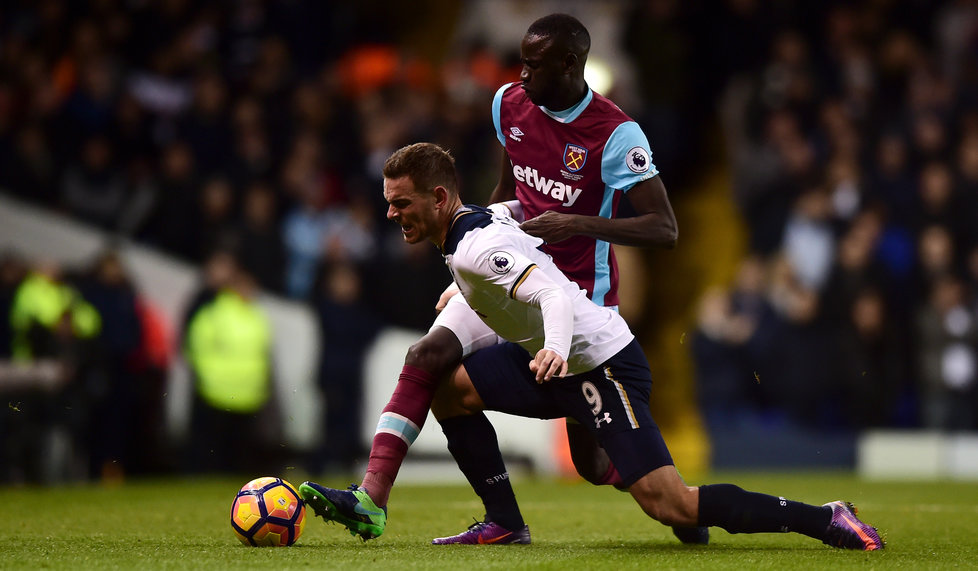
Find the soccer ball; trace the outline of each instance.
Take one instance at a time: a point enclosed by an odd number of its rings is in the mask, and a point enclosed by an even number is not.
[[[253,546],[288,546],[294,544],[301,534],[305,524],[305,505],[297,491],[289,482],[277,477],[260,477],[245,484],[236,495],[232,504],[230,516],[232,529],[242,544]]]

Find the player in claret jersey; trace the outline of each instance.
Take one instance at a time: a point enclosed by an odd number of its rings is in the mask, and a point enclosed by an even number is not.
[[[616,308],[618,303],[618,268],[612,244],[671,248],[677,243],[677,223],[662,180],[653,162],[649,142],[639,126],[610,100],[592,91],[584,80],[584,69],[590,46],[589,32],[577,19],[565,14],[551,14],[531,24],[521,43],[522,81],[501,86],[493,99],[492,114],[497,137],[504,148],[500,179],[490,202],[512,204],[513,216],[524,221],[521,229],[546,241],[545,249],[563,273],[582,287],[595,304]],[[573,462],[581,476],[593,483],[621,486],[620,474],[587,430],[568,418],[567,429]],[[674,530],[683,543],[708,543],[708,529]],[[625,194],[638,215],[628,218],[616,218],[619,203]]]
[[[664,186],[653,163],[649,142],[639,126],[611,101],[589,89],[582,75],[590,41],[585,28],[573,17],[558,14],[542,18],[531,25],[521,45],[523,68],[520,81],[499,88],[492,103],[492,115],[497,137],[504,148],[500,182],[489,201],[499,203],[516,198],[522,211],[514,214],[527,221],[522,229],[545,240],[547,250],[560,269],[589,293],[591,300],[600,305],[617,306],[618,267],[611,243],[640,246],[674,247],[677,237],[676,221]],[[623,219],[616,218],[619,202],[626,193],[639,216]]]
[[[639,126],[611,101],[590,89],[584,79],[584,68],[590,46],[589,32],[577,19],[565,14],[551,14],[532,23],[521,44],[522,81],[501,86],[493,98],[492,115],[497,137],[504,148],[500,180],[489,201],[508,205],[524,231],[544,239],[546,250],[563,273],[582,287],[595,304],[618,308],[618,268],[612,244],[674,248],[678,233],[675,217],[664,185],[653,162],[649,141]],[[566,424],[573,462],[580,475],[594,484],[622,485],[620,474],[588,431],[569,418]],[[678,538],[687,543],[708,543],[709,536],[707,528],[674,529]],[[638,215],[628,218],[616,218],[620,201],[625,194]]]

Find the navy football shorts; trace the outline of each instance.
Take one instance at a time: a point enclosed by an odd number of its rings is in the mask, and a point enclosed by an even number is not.
[[[633,341],[601,366],[587,372],[538,384],[529,369],[530,354],[517,344],[507,342],[479,350],[465,359],[463,363],[487,410],[527,417],[546,419],[570,417],[589,428],[609,455],[626,487],[656,468],[674,463],[649,409],[651,378],[648,363],[637,341]]]

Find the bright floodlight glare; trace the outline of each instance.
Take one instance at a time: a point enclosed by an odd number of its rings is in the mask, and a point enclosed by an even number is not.
[[[585,80],[591,89],[599,93],[605,94],[609,93],[614,83],[613,71],[608,65],[598,58],[591,56],[587,61],[584,73]]]

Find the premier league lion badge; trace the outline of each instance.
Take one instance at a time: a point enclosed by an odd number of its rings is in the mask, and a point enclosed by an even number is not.
[[[565,151],[563,157],[563,161],[565,165],[570,172],[575,172],[581,170],[584,166],[586,162],[588,150],[581,146],[568,143],[565,147]]]
[[[514,260],[510,254],[504,251],[497,251],[490,254],[488,258],[489,265],[493,272],[501,275],[509,272],[512,268],[514,264]]]
[[[647,151],[643,148],[637,145],[628,151],[625,162],[628,168],[635,173],[640,174],[649,170],[651,164],[651,160]]]

